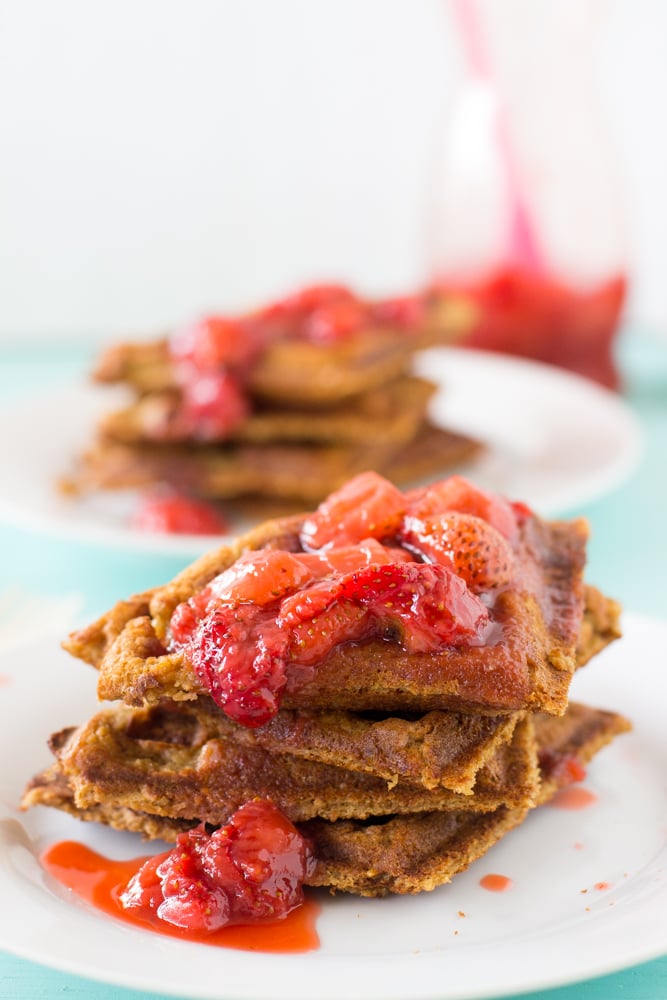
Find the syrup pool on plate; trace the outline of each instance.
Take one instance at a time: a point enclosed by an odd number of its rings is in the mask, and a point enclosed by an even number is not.
[[[297,953],[316,950],[319,946],[316,922],[320,907],[312,897],[305,898],[303,904],[282,920],[253,924],[225,927],[210,933],[184,931],[161,920],[146,921],[121,905],[120,896],[130,880],[148,858],[141,857],[123,861],[109,859],[78,842],[65,841],[56,843],[46,850],[41,859],[42,865],[49,874],[78,897],[109,916],[141,929],[202,944],[252,951],[278,953]]]

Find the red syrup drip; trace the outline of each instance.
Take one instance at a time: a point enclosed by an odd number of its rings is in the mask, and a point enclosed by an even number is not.
[[[11,683],[11,679],[9,675],[1,674],[0,675],[0,687],[5,686],[7,686]]]
[[[595,883],[594,887],[596,890],[603,891],[611,889],[612,885],[608,882],[602,881]]]
[[[598,797],[592,792],[586,788],[574,785],[566,787],[557,792],[548,804],[552,807],[568,810],[580,810],[588,807],[594,804],[598,801]]]
[[[479,880],[479,885],[487,891],[496,892],[503,892],[508,890],[513,887],[513,882],[509,877],[498,874],[487,874]]]
[[[320,908],[317,902],[309,898],[283,920],[225,927],[210,933],[185,931],[158,919],[144,920],[122,907],[118,898],[129,881],[147,859],[146,856],[123,861],[109,859],[76,842],[64,841],[53,845],[42,854],[41,862],[45,870],[55,879],[78,896],[109,916],[141,929],[184,940],[213,946],[268,953],[300,953],[316,950],[320,944],[315,925]]]

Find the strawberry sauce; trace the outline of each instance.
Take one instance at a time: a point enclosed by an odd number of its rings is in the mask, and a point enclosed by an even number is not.
[[[337,345],[366,330],[389,328],[408,334],[420,328],[424,317],[424,306],[420,296],[371,301],[364,300],[344,286],[330,284],[310,286],[254,312],[242,316],[230,317],[215,315],[205,316],[174,332],[169,340],[169,352],[181,392],[178,412],[174,425],[175,437],[192,437],[204,441],[225,440],[248,418],[253,408],[250,387],[253,369],[272,346],[287,341],[298,341],[320,346]],[[167,433],[167,427],[162,427],[157,436]]]
[[[446,648],[487,643],[494,623],[489,609],[494,593],[509,584],[518,570],[514,550],[519,538],[519,525],[531,515],[515,511],[505,499],[480,490],[459,476],[404,494],[375,472],[362,473],[328,497],[303,523],[300,537],[301,551],[259,550],[246,552],[231,566],[172,612],[168,640],[171,651],[182,652],[206,690],[229,717],[244,726],[257,727],[269,721],[279,710],[284,691],[311,680],[319,664],[339,645],[370,640],[391,641],[409,653],[437,653]]]
[[[598,800],[597,795],[585,787],[574,785],[560,790],[550,801],[548,805],[555,808],[574,811],[583,809],[595,804]]]
[[[513,882],[509,877],[498,874],[487,874],[479,880],[479,885],[487,891],[496,892],[503,892],[512,888]]]
[[[66,841],[53,844],[41,857],[42,865],[49,874],[73,893],[107,915],[143,930],[149,930],[179,939],[214,946],[269,953],[299,953],[315,950],[320,946],[315,924],[320,907],[312,898],[306,898],[302,905],[281,920],[226,927],[208,933],[183,930],[156,918],[144,919],[121,905],[119,898],[130,880],[148,859],[144,857],[123,861],[109,859],[76,842]]]

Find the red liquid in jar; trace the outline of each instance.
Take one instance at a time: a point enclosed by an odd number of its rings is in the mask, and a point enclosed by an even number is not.
[[[612,350],[626,291],[626,279],[622,276],[616,276],[588,290],[574,288],[538,272],[531,272],[508,266],[478,283],[438,282],[438,289],[444,293],[469,298],[478,309],[477,319],[464,342],[465,346],[513,354],[560,366],[588,377],[610,388],[618,388],[619,381]]]
[[[184,931],[159,919],[147,922],[122,907],[118,898],[129,880],[138,870],[147,858],[142,857],[124,861],[111,860],[76,842],[67,841],[54,844],[41,857],[42,865],[50,875],[77,895],[108,915],[139,928],[184,940],[204,944],[250,951],[278,953],[299,953],[317,949],[320,943],[314,924],[320,908],[314,900],[308,899],[284,919],[277,921],[226,927],[208,934]]]

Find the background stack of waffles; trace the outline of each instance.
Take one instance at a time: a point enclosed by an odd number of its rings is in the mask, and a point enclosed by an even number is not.
[[[129,404],[101,419],[95,440],[67,485],[75,490],[119,488],[166,484],[195,496],[238,501],[266,516],[310,508],[352,475],[372,467],[399,484],[448,468],[474,456],[480,445],[465,436],[431,425],[426,412],[436,386],[411,374],[413,355],[420,346],[448,339],[447,324],[437,323],[420,299],[370,303],[335,285],[308,289],[253,314],[231,320],[211,316],[158,341],[113,345],[99,361],[94,377],[100,382],[125,385]]]
[[[299,553],[303,518],[290,518],[266,523],[235,543],[202,557],[169,584],[119,603],[106,616],[67,640],[68,651],[99,669],[99,698],[112,702],[81,727],[64,729],[50,739],[56,762],[31,782],[23,804],[55,806],[83,819],[168,840],[203,821],[213,828],[225,823],[237,807],[256,797],[271,799],[311,840],[318,863],[309,883],[364,895],[417,892],[447,882],[580,772],[581,766],[629,724],[616,714],[567,703],[572,673],[618,635],[619,606],[582,582],[586,530],[582,521],[549,524],[532,515],[524,519],[515,549],[518,571],[494,601],[494,621],[503,636],[476,646],[449,647],[436,653],[406,653],[397,642],[377,639],[337,646],[304,683],[288,684],[279,713],[257,729],[233,723],[212,699],[182,653],[170,647],[169,624],[176,608],[196,595],[246,553],[269,548]]]

